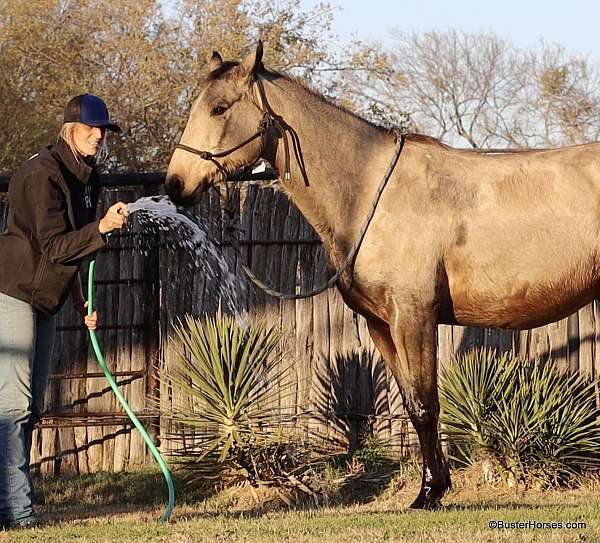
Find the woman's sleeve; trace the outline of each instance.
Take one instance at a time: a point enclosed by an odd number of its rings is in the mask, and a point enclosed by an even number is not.
[[[72,298],[73,304],[77,306],[86,302],[83,291],[81,277],[81,273],[78,271],[73,283],[72,294]]]
[[[77,230],[71,230],[69,222],[66,197],[62,190],[56,185],[52,178],[48,178],[44,183],[34,182],[29,187],[33,192],[35,204],[34,209],[35,233],[40,245],[42,252],[47,253],[51,262],[64,264],[73,263],[89,255],[102,248],[106,243],[105,238],[99,233],[99,220],[92,222]]]

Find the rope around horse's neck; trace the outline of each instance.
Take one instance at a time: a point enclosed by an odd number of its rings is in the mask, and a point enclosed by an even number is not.
[[[227,192],[227,172],[222,164],[215,159],[225,157],[260,137],[264,148],[267,131],[272,127],[277,130],[284,143],[285,161],[284,179],[288,180],[290,176],[290,157],[288,137],[289,131],[293,142],[298,165],[306,186],[309,186],[308,180],[297,136],[291,127],[278,115],[271,108],[266,97],[262,80],[258,78],[257,83],[263,107],[263,116],[255,133],[241,143],[229,149],[215,153],[194,148],[180,143],[174,147],[199,156],[204,160],[213,162],[222,174]],[[383,178],[379,185],[366,220],[359,234],[358,238],[339,270],[324,284],[308,293],[294,294],[285,294],[277,291],[262,281],[250,270],[248,266],[242,265],[242,269],[251,282],[271,296],[281,299],[295,300],[314,296],[334,286],[346,270],[354,261],[377,207],[381,195],[396,164],[404,144],[404,136],[394,129],[396,136],[396,145],[393,157]],[[239,241],[233,236],[233,245],[239,253]],[[226,202],[230,202],[229,193]],[[352,284],[352,274],[349,279]],[[225,205],[227,211],[229,206]]]
[[[342,265],[328,281],[320,286],[306,293],[294,294],[287,294],[279,292],[259,279],[248,266],[242,264],[242,269],[252,283],[271,296],[284,300],[296,300],[311,297],[321,293],[333,287],[338,281],[347,268],[354,262],[367,231],[376,211],[380,198],[395,167],[403,148],[405,137],[395,130],[397,141],[393,156],[383,177],[378,187],[374,197],[366,219],[359,233],[357,240],[348,254]],[[238,244],[237,239],[235,244],[237,249]],[[350,285],[352,282],[352,274],[350,280]]]

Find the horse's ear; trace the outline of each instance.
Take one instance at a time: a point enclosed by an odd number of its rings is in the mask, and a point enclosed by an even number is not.
[[[249,78],[253,76],[262,66],[263,49],[263,44],[261,40],[259,40],[257,45],[251,52],[246,55],[240,64],[240,71],[241,75],[245,78]]]
[[[214,71],[218,69],[222,66],[223,62],[223,60],[221,56],[217,51],[213,51],[209,64],[210,72]]]

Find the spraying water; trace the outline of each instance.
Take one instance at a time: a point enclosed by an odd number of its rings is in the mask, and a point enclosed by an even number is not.
[[[128,215],[133,216],[130,224],[144,231],[155,229],[160,232],[162,241],[171,249],[179,247],[184,248],[191,259],[189,273],[197,273],[201,269],[205,276],[219,292],[221,298],[230,309],[234,309],[236,288],[240,287],[239,282],[230,269],[220,250],[210,238],[207,232],[207,225],[198,223],[194,218],[180,212],[167,196],[153,196],[141,198],[134,202],[128,204]]]

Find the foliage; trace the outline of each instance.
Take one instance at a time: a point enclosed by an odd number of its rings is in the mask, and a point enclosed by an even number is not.
[[[282,382],[290,368],[282,364],[281,354],[277,350],[281,334],[263,322],[241,321],[233,317],[220,314],[200,320],[189,316],[175,329],[179,344],[175,365],[163,372],[162,379],[170,383],[173,393],[173,408],[164,414],[174,421],[177,430],[171,437],[177,448],[176,453],[191,482],[216,484],[228,486],[242,482],[258,485],[276,485],[294,488],[310,495],[310,489],[305,485],[306,475],[320,459],[315,447],[295,436],[293,428],[294,417],[279,406],[281,395],[286,393],[286,387]]]
[[[213,49],[218,49],[226,58],[238,58],[260,35],[265,42],[266,64],[311,80],[318,72],[318,65],[331,57],[321,39],[330,33],[331,9],[326,3],[304,11],[297,0],[285,0],[275,3],[261,0],[177,0],[163,6],[158,0],[30,0],[7,0],[0,3],[0,141],[0,173],[8,175],[30,155],[54,141],[61,125],[63,107],[71,96],[85,92],[97,94],[106,99],[111,113],[123,128],[122,136],[110,136],[111,159],[104,167],[108,170],[160,171],[165,169],[174,145],[180,136],[190,107]]]
[[[490,460],[503,478],[509,482],[555,485],[563,484],[587,468],[600,467],[600,426],[597,421],[599,412],[596,406],[595,383],[587,381],[578,374],[561,373],[549,362],[544,363],[521,360],[510,354],[497,355],[493,350],[476,350],[456,359],[442,371],[440,386],[441,421],[456,452],[455,459],[471,464],[484,459]]]
[[[381,469],[394,463],[393,455],[390,446],[380,439],[374,436],[370,436],[364,439],[359,449],[352,454],[353,459],[361,463],[366,471],[371,471]]]
[[[307,10],[299,0],[169,0],[108,0],[5,0],[0,6],[0,174],[10,175],[26,158],[54,140],[62,122],[62,109],[70,96],[89,91],[106,98],[112,114],[125,130],[121,136],[110,135],[111,158],[103,167],[109,171],[163,171],[180,136],[213,48],[227,58],[237,59],[260,37],[265,43],[265,64],[317,86],[323,94],[374,122],[440,137],[453,145],[477,147],[533,147],[580,143],[600,139],[600,67],[580,54],[568,54],[562,47],[543,44],[536,49],[518,49],[506,40],[488,32],[470,34],[458,31],[396,34],[391,47],[355,40],[343,48],[332,47],[334,7],[322,2]]]

